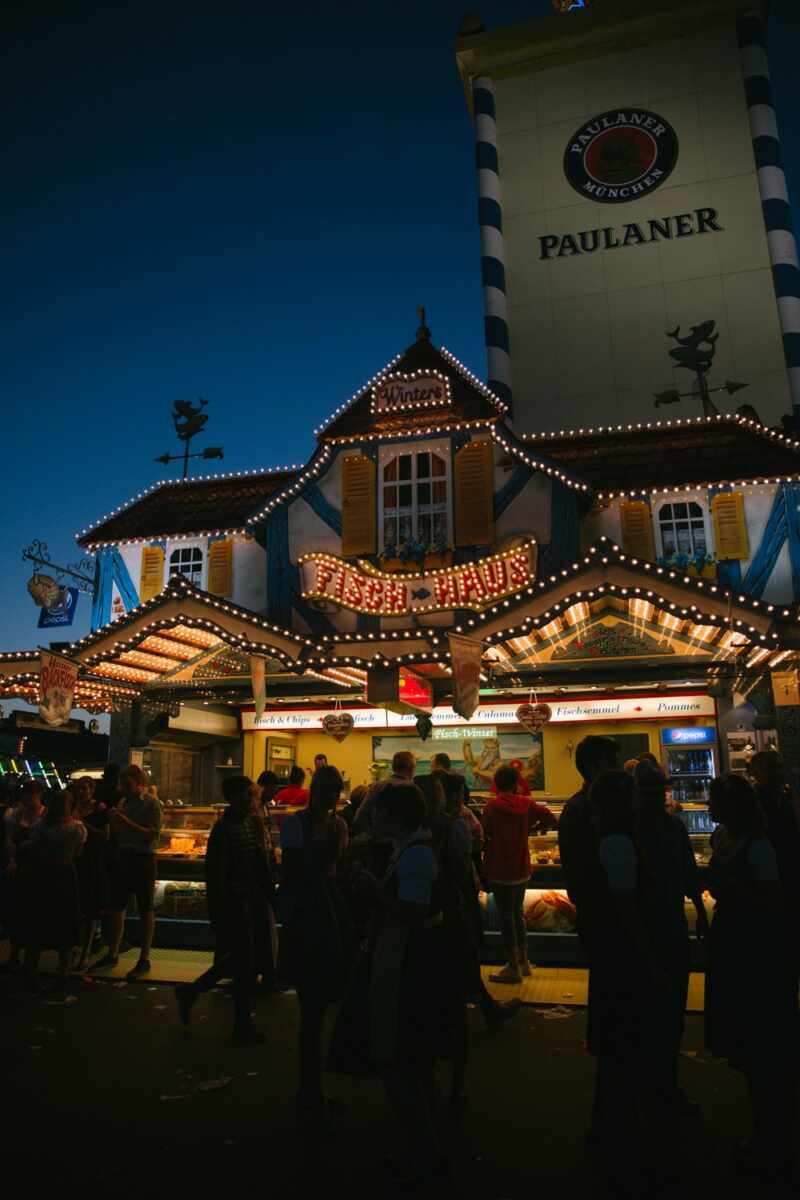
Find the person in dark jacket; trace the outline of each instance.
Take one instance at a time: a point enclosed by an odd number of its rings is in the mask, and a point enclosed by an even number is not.
[[[528,838],[531,833],[556,827],[557,822],[550,810],[518,792],[519,772],[513,767],[501,766],[494,775],[497,792],[486,804],[483,815],[484,845],[483,868],[486,880],[494,895],[508,964],[499,972],[489,977],[493,983],[519,984],[523,976],[531,975],[523,911],[525,891],[531,876],[531,863]]]
[[[352,963],[352,931],[348,911],[337,881],[337,871],[348,843],[347,825],[335,812],[343,786],[341,774],[335,767],[325,766],[316,771],[312,780],[308,807],[287,817],[281,827],[281,885],[279,895],[279,910],[283,925],[282,936],[288,981],[296,987],[300,1019],[298,1035],[299,1084],[296,1100],[297,1121],[307,1133],[329,1133],[331,1126],[332,1108],[322,1089],[324,1024],[329,1006],[342,998]]]
[[[232,977],[234,992],[234,1016],[233,1043],[239,1045],[263,1043],[266,1039],[253,1028],[250,1012],[250,994],[255,964],[266,955],[269,909],[268,891],[270,878],[262,834],[253,808],[259,789],[245,775],[223,781],[223,791],[228,807],[213,829],[209,838],[205,863],[209,919],[216,933],[217,953],[213,966],[191,984],[178,986],[175,990],[181,1021],[188,1027],[192,1008],[199,995],[206,992],[223,977]]]
[[[709,929],[699,875],[687,829],[680,817],[669,814],[666,809],[667,779],[660,767],[643,758],[637,764],[633,776],[636,792],[636,836],[646,870],[646,878],[641,890],[642,916],[654,957],[669,979],[672,987],[660,991],[651,1011],[649,1051],[652,1055],[654,1085],[664,1111],[669,1114],[697,1115],[697,1106],[678,1087],[678,1063],[688,995],[690,964],[689,928],[685,913],[685,897],[690,899],[696,911],[697,936],[706,939]]]
[[[599,952],[604,943],[602,924],[598,919],[597,905],[593,903],[599,886],[601,893],[606,884],[599,857],[599,842],[589,795],[593,781],[606,772],[618,770],[619,750],[612,738],[590,734],[578,744],[575,754],[575,765],[583,780],[581,789],[571,797],[562,810],[558,831],[559,850],[568,896],[577,909],[576,929],[584,949],[592,960],[594,941]],[[597,1050],[597,1065],[592,1123],[586,1137],[586,1150],[592,1154],[603,1139],[604,1115],[614,1106],[614,1076],[610,1056]],[[590,1009],[599,989],[593,984],[590,971],[589,997]]]
[[[577,932],[586,946],[585,930],[588,913],[583,902],[586,887],[597,863],[597,844],[588,797],[592,781],[605,771],[618,769],[619,755],[617,744],[610,738],[597,735],[589,735],[578,744],[575,755],[575,764],[583,780],[582,788],[570,798],[561,813],[558,834],[560,856],[569,898],[577,909]]]
[[[724,1058],[745,1076],[749,1089],[753,1123],[752,1139],[737,1146],[737,1167],[742,1173],[759,1175],[764,1183],[788,1184],[796,1164],[795,1140],[798,1088],[798,996],[795,957],[774,848],[765,834],[764,814],[751,786],[741,775],[729,774],[711,782],[709,811],[717,826],[712,838],[713,853],[709,869],[709,889],[716,902],[710,934],[705,996],[706,1045],[714,1056]]]
[[[755,792],[764,814],[766,835],[774,849],[786,910],[786,916],[791,932],[791,941],[796,950],[795,959],[795,971],[800,977],[800,809],[797,800],[787,782],[783,761],[775,750],[763,750],[752,756],[749,769]]]

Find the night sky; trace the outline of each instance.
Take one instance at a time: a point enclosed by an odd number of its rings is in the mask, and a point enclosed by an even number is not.
[[[36,536],[46,541],[57,562],[76,559],[73,534],[165,475],[153,456],[178,449],[169,414],[173,399],[208,397],[210,418],[203,444],[223,444],[226,460],[207,469],[231,471],[305,461],[313,448],[313,428],[414,337],[417,304],[425,303],[433,335],[480,375],[485,374],[472,133],[452,51],[465,0],[269,5],[239,2],[88,5],[76,0],[54,12],[28,3],[11,9],[0,66],[6,129],[2,200],[4,255],[2,383],[8,438],[4,464],[7,566],[0,579],[1,649],[31,648],[42,641],[20,551]],[[800,127],[794,70],[800,44],[800,7],[795,0],[772,0],[771,66],[792,196],[800,198]],[[485,0],[480,9],[488,28],[547,15],[551,0]],[[73,636],[87,632],[90,601],[83,596]]]

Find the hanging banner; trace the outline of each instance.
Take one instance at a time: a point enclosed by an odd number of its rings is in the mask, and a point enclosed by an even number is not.
[[[453,710],[465,720],[469,721],[478,708],[482,649],[482,642],[476,639],[449,633],[453,683]]]
[[[256,721],[260,721],[265,709],[266,697],[266,661],[263,657],[251,656],[250,661],[252,688],[255,707]]]
[[[705,693],[678,693],[673,696],[616,696],[604,699],[567,700],[551,698],[552,724],[573,724],[587,722],[639,721],[714,718],[716,712],[714,699]],[[435,739],[437,727],[447,731],[447,736],[468,736],[472,739],[496,737],[495,726],[520,725],[518,702],[481,703],[465,727],[465,719],[447,705],[436,706],[431,713]],[[283,706],[278,710],[266,711],[258,722],[252,710],[241,712],[242,730],[255,730],[302,732],[322,732],[322,721],[332,708],[289,708]],[[358,732],[379,732],[389,729],[415,729],[416,713],[403,714],[381,708],[347,708],[353,719],[353,729]],[[476,730],[473,726],[486,726]]]
[[[76,611],[79,593],[77,588],[70,587],[63,589],[58,602],[51,607],[42,607],[37,628],[47,628],[68,626],[72,625]]]
[[[70,717],[79,668],[77,663],[51,652],[40,651],[40,692],[39,715],[51,726],[63,725]]]

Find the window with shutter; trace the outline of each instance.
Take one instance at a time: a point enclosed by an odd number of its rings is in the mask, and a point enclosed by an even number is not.
[[[176,548],[171,552],[169,562],[169,571],[170,577],[178,575],[187,579],[194,585],[198,587],[202,586],[203,560],[203,550],[198,546],[189,546],[185,545]]]
[[[232,554],[233,544],[231,539],[223,539],[212,543],[208,552],[207,590],[212,594],[227,597],[231,595],[232,589]]]
[[[469,443],[456,453],[454,468],[455,527],[455,545],[460,546],[490,546],[494,540],[493,497],[493,457],[492,444],[485,441]]]
[[[379,549],[396,553],[409,543],[415,542],[426,549],[443,549],[452,543],[450,468],[450,441],[419,443],[415,446],[383,447],[380,452],[378,481]]]
[[[342,554],[345,557],[375,553],[376,530],[375,463],[365,455],[348,455],[342,461]]]
[[[646,501],[621,501],[620,506],[622,544],[625,553],[649,561],[654,561],[655,555],[651,509]]]
[[[160,546],[143,547],[141,562],[139,597],[141,605],[148,602],[161,592],[163,585],[164,563],[164,551]]]
[[[749,540],[746,524],[743,493],[738,492],[722,492],[713,497],[711,505],[715,542],[715,553],[717,560],[747,560],[750,556]]]

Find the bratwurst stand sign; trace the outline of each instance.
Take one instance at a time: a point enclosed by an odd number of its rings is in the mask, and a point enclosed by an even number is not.
[[[457,608],[480,611],[532,584],[536,573],[536,544],[530,541],[501,553],[461,565],[417,575],[400,575],[384,573],[362,559],[354,565],[329,554],[315,552],[300,559],[303,595],[305,599],[371,614],[393,616],[452,610]]]

